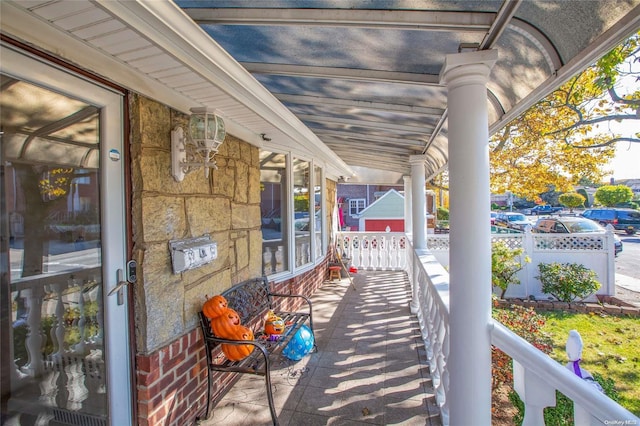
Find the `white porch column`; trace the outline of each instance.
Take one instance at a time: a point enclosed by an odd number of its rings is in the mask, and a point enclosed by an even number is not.
[[[405,224],[404,229],[405,233],[412,233],[412,209],[411,176],[403,176],[404,186],[404,216]]]
[[[441,82],[447,85],[448,93],[448,113],[450,208],[450,347],[447,368],[450,380],[449,397],[450,425],[491,425],[491,359],[489,325],[491,317],[491,249],[487,92],[486,85],[490,71],[497,58],[497,50],[491,50],[447,55],[441,74]]]
[[[425,165],[426,155],[410,155],[411,175],[412,211],[412,227],[413,245],[414,249],[418,250],[427,248],[426,239],[426,209],[425,186]]]

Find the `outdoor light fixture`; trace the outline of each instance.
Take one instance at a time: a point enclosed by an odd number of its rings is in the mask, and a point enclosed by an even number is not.
[[[178,126],[171,132],[172,152],[172,175],[176,181],[183,181],[185,174],[204,166],[205,177],[209,177],[209,168],[217,169],[214,157],[224,140],[226,133],[223,119],[205,107],[198,108],[191,108],[191,115],[189,123],[189,131],[187,135],[182,127]]]

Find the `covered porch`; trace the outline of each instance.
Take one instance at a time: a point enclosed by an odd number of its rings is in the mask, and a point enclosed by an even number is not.
[[[133,325],[120,326],[122,341],[110,344],[131,356],[111,371],[125,371],[121,388],[132,391],[101,420],[106,424],[186,424],[203,410],[204,357],[195,318],[203,298],[262,271],[264,248],[271,249],[263,228],[268,217],[260,209],[266,183],[281,183],[282,193],[270,200],[279,211],[275,222],[288,263],[268,275],[275,286],[312,291],[326,269],[327,254],[337,230],[330,219],[338,182],[404,184],[410,217],[404,230],[412,235],[402,243],[406,262],[392,271],[371,273],[376,280],[388,273],[411,284],[410,319],[405,294],[390,294],[380,312],[364,312],[380,304],[380,289],[365,291],[375,280],[353,292],[344,287],[345,299],[328,312],[318,337],[331,343],[334,313],[353,325],[375,313],[387,320],[386,330],[406,319],[420,329],[400,336],[402,353],[415,356],[402,385],[421,384],[424,393],[402,398],[408,403],[420,401],[421,419],[432,421],[432,400],[436,400],[441,424],[490,424],[490,343],[496,344],[516,359],[516,387],[526,391],[527,424],[541,424],[539,414],[559,389],[576,402],[579,424],[638,419],[592,391],[560,365],[546,358],[490,319],[489,151],[487,137],[640,27],[640,1],[564,1],[426,2],[421,7],[392,9],[393,2],[346,2],[337,9],[332,2],[317,2],[315,10],[300,2],[266,2],[263,9],[239,2],[91,1],[78,8],[74,1],[2,1],[2,42],[21,59],[3,59],[3,72],[14,81],[23,80],[59,91],[60,82],[46,74],[59,67],[119,93],[114,129],[115,150],[105,144],[102,164],[120,167],[109,172],[132,206],[122,205],[120,217],[102,228],[105,237],[122,233],[110,272],[101,296]],[[228,136],[218,156],[219,171],[193,173],[184,182],[171,176],[177,156],[170,130],[185,124],[193,107],[210,107],[224,117]],[[426,249],[424,183],[447,167],[449,171],[451,199],[450,267],[446,271]],[[383,398],[348,404],[349,396],[303,399],[306,388],[291,410],[285,393],[282,408],[294,416],[308,402],[316,402],[337,416],[360,414],[375,421],[391,422],[395,413],[385,402],[387,392],[409,392],[384,378]],[[218,242],[218,259],[203,269],[177,274],[172,270],[167,242],[212,233]],[[138,281],[124,292],[118,273],[130,258],[139,262]],[[25,58],[47,62],[47,72],[32,76]],[[318,202],[295,206],[295,196],[316,192]],[[393,342],[385,338],[385,367],[368,366],[384,375]],[[335,359],[333,367],[351,372],[355,361]],[[262,407],[255,406],[246,414],[261,420]],[[80,89],[64,87],[69,96],[81,98]],[[34,136],[52,133],[58,126],[46,126]],[[329,389],[350,393],[344,381]],[[352,336],[353,351],[357,356],[361,341]],[[354,302],[353,311],[338,311],[346,302]],[[273,175],[272,181],[260,178],[264,169]],[[387,318],[397,306],[403,316]],[[315,358],[317,372],[326,352]],[[314,378],[308,370],[300,381]],[[61,122],[69,125],[78,115]]]
[[[347,278],[327,282],[313,295],[315,335],[318,351],[296,362],[283,357],[273,365],[272,379],[275,402],[280,425],[375,424],[441,425],[440,410],[436,402],[433,384],[417,317],[410,312],[411,288],[405,271],[363,271],[353,276],[353,287]],[[211,417],[200,425],[265,425],[272,424],[268,406],[263,377],[243,375],[235,385],[214,408]]]

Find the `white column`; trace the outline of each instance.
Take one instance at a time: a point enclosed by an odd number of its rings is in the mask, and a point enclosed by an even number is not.
[[[412,210],[411,177],[409,176],[403,176],[404,186],[404,212],[405,228],[404,226],[405,233],[412,233]]]
[[[447,55],[441,74],[441,82],[447,85],[448,93],[448,115],[450,202],[450,353],[447,368],[450,376],[449,400],[451,425],[489,425],[491,421],[491,356],[489,326],[491,315],[491,247],[487,91],[486,84],[491,68],[497,59],[497,50],[491,50]]]
[[[413,245],[414,249],[418,250],[427,248],[426,239],[426,209],[425,186],[425,165],[426,155],[410,155],[411,175],[412,211],[412,223]]]

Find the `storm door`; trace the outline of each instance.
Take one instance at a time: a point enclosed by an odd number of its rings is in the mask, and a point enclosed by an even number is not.
[[[125,291],[111,291],[121,282],[126,256],[123,185],[122,128],[122,96],[3,45],[0,84],[1,167],[0,172],[0,227],[1,317],[0,324],[2,383],[2,425],[131,425],[131,386],[128,337],[127,296]]]

